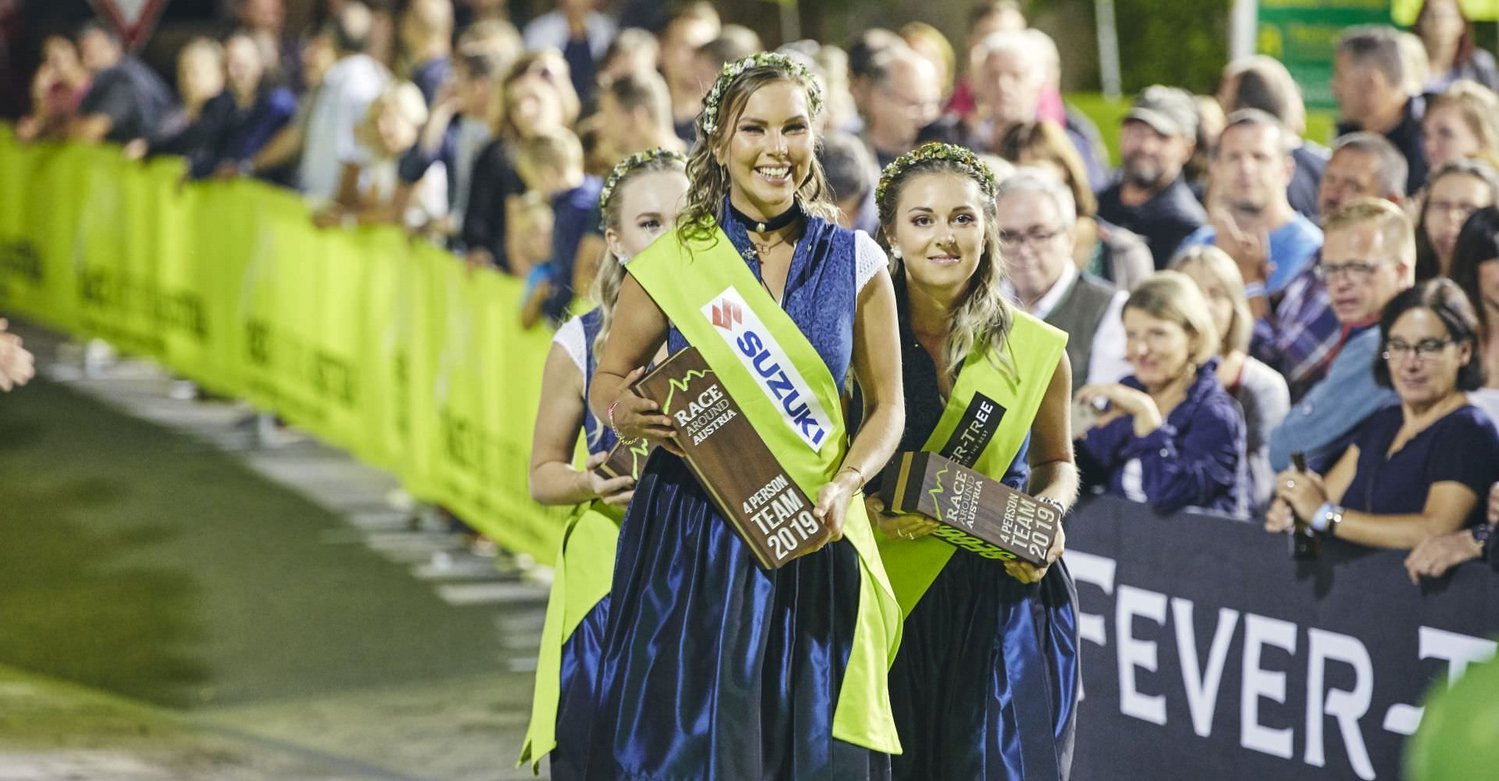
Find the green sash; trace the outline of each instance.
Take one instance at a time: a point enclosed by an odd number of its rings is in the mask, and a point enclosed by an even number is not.
[[[624,509],[595,502],[579,505],[569,519],[554,565],[554,577],[548,600],[537,661],[531,718],[517,766],[530,763],[534,772],[539,772],[540,761],[556,747],[556,722],[560,699],[562,648],[587,614],[610,592],[619,527]]]
[[[1005,410],[994,434],[972,465],[973,470],[997,480],[1002,478],[1026,437],[1067,343],[1067,333],[1023,312],[1015,311],[1013,328],[1006,343],[1013,371],[999,368],[989,359],[990,347],[978,346],[967,356],[938,424],[922,448],[927,452],[941,452],[953,436],[977,394],[983,394]],[[879,551],[904,615],[909,615],[954,553],[955,547],[932,536],[911,541],[881,536]]]
[[[721,229],[712,238],[683,245],[674,234],[661,238],[626,266],[683,335],[698,350],[791,477],[809,497],[815,498],[840,466],[847,447],[839,389],[821,357],[795,323],[758,282]],[[879,555],[860,494],[851,500],[845,518],[844,539],[854,546],[861,566],[860,603],[852,650],[834,714],[833,737],[887,754],[901,751],[889,703],[887,673],[899,644],[902,619]],[[760,366],[776,365],[787,369],[780,386],[769,387],[743,352],[747,347],[761,352]],[[793,397],[804,404],[801,414],[787,410]],[[795,398],[782,388],[787,380],[795,386]]]

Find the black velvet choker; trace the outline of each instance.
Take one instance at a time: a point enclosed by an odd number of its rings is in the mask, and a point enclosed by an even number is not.
[[[743,213],[729,203],[729,210],[732,217],[748,231],[759,233],[776,231],[789,225],[804,214],[798,202],[794,200],[792,206],[781,214],[764,221],[756,220]]]

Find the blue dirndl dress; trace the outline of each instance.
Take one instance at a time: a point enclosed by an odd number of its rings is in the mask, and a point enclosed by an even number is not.
[[[555,737],[558,745],[550,754],[551,777],[558,781],[583,778],[595,700],[594,691],[610,599],[606,595],[585,616],[564,644],[561,656],[561,676]],[[585,337],[583,383],[585,441],[590,455],[609,452],[618,441],[615,433],[596,419],[586,402],[596,363],[594,342],[602,325],[602,309],[595,308],[579,317]]]
[[[894,777],[914,781],[938,779],[1041,781],[1069,777],[1080,679],[1075,587],[1063,560],[1055,563],[1039,583],[1027,585],[1009,576],[1001,564],[958,549],[905,621],[902,644],[889,676],[893,712],[905,752],[893,758]],[[936,379],[936,367],[911,330],[902,276],[897,274],[896,285],[901,328],[906,424],[899,451],[922,450],[944,411]],[[1028,437],[1001,480],[1012,488],[1022,491],[1029,476]]]
[[[888,779],[889,755],[832,738],[834,710],[853,643],[860,591],[860,568],[855,550],[847,541],[835,542],[776,571],[763,571],[681,459],[658,448],[648,461],[621,527],[588,761],[588,778],[673,780],[830,779]],[[849,368],[856,301],[854,233],[811,217],[789,270],[783,304],[841,386]],[[743,228],[730,219],[723,227],[742,256],[751,247]],[[673,328],[667,339],[671,352],[685,348],[687,342]]]

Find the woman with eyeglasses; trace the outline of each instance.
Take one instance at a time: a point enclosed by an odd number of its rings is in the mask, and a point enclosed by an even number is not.
[[[1370,547],[1410,549],[1431,537],[1469,528],[1481,528],[1474,537],[1486,535],[1483,500],[1499,473],[1499,432],[1484,412],[1470,403],[1467,393],[1483,385],[1484,369],[1475,356],[1478,329],[1476,313],[1459,287],[1449,279],[1435,279],[1402,292],[1388,303],[1380,318],[1380,351],[1373,366],[1376,382],[1395,391],[1401,403],[1377,411],[1360,426],[1351,445],[1325,475],[1291,469],[1277,475],[1277,498],[1266,518],[1267,531],[1285,531],[1297,520],[1318,532]],[[1407,566],[1413,577],[1437,573],[1434,561],[1419,560]]]
[[[1249,498],[1246,451],[1246,426],[1242,413],[1216,376],[1220,338],[1210,308],[1192,279],[1177,271],[1161,271],[1148,278],[1128,296],[1123,311],[1127,358],[1135,373],[1116,384],[1084,386],[1075,393],[1075,402],[1102,414],[1074,448],[1085,485],[1101,486],[1109,493],[1150,504],[1158,513],[1169,514],[1188,507],[1245,517]]]
[[[1428,180],[1416,232],[1416,247],[1417,251],[1416,280],[1422,281],[1439,276],[1451,277],[1453,254],[1459,233],[1468,217],[1478,209],[1494,205],[1499,199],[1499,173],[1483,162],[1461,158],[1436,169]]]

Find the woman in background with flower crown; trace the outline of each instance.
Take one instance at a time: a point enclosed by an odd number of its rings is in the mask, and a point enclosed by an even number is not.
[[[821,92],[807,70],[780,54],[759,54],[725,66],[697,120],[699,140],[686,168],[692,187],[675,231],[632,261],[621,289],[616,323],[604,345],[589,397],[594,411],[624,438],[643,437],[662,444],[648,461],[622,525],[587,768],[589,778],[754,779],[884,778],[899,744],[889,710],[886,671],[898,637],[899,619],[857,491],[891,457],[902,423],[894,297],[884,255],[870,236],[837,227],[814,147]],[[841,409],[829,410],[832,425],[817,458],[813,513],[834,541],[773,571],[762,568],[676,452],[671,421],[654,402],[630,394],[629,387],[663,342],[673,353],[689,346],[684,333],[714,328],[693,308],[664,311],[680,289],[719,287],[720,279],[734,279],[735,289],[785,351],[794,370],[835,401],[851,368],[867,400],[862,431],[848,444],[841,426]],[[658,288],[650,269],[671,268],[673,273]],[[788,435],[762,426],[762,437]]]
[[[605,479],[598,471],[618,439],[587,408],[586,399],[597,361],[597,353],[612,326],[625,263],[673,226],[687,188],[682,154],[656,149],[630,156],[613,168],[601,193],[602,226],[607,247],[594,282],[593,298],[599,306],[566,322],[557,332],[544,369],[541,401],[533,437],[530,485],[532,497],[543,505],[577,505],[565,530],[556,565],[539,655],[532,719],[520,760],[535,767],[550,752],[552,779],[582,778],[594,701],[593,688],[608,608],[608,594],[620,518],[633,493],[635,478],[625,475]],[[585,469],[573,467],[579,432],[584,434],[589,455]]]
[[[1074,502],[1079,484],[1070,438],[1070,366],[1065,352],[1066,334],[1010,306],[1000,289],[1004,271],[995,207],[997,185],[987,166],[967,149],[933,142],[899,158],[884,170],[876,197],[883,241],[890,249],[899,316],[906,422],[898,451],[932,450],[1057,508],[1059,518]],[[1058,779],[1069,775],[1078,686],[1076,592],[1060,557],[1064,544],[1060,528],[1042,566],[991,560],[928,536],[937,524],[916,515],[888,515],[880,498],[865,501],[882,534],[881,556],[906,616],[902,647],[890,674],[892,704],[905,751],[893,761],[896,779]]]

